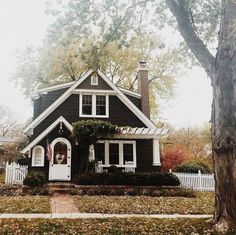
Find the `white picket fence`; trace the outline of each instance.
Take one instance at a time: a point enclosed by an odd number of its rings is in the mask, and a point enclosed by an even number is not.
[[[5,184],[10,185],[22,185],[25,178],[28,172],[28,166],[22,165],[20,165],[14,162],[13,163],[9,163],[7,162],[5,167]]]
[[[190,173],[172,172],[172,173],[178,177],[181,183],[181,186],[188,188],[191,188],[196,191],[214,191],[215,189],[215,184],[214,175],[212,174],[202,174],[200,170],[198,173]],[[170,171],[171,173],[171,170]]]

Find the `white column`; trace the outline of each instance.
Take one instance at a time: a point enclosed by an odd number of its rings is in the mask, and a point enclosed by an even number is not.
[[[124,161],[123,148],[123,142],[119,142],[119,165],[124,165]]]
[[[105,146],[105,165],[108,166],[109,164],[109,142],[107,141],[104,142]]]
[[[159,166],[161,165],[160,158],[160,149],[159,140],[157,139],[153,139],[153,166]]]

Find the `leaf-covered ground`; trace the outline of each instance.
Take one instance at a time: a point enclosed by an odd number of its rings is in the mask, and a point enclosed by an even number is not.
[[[74,199],[75,204],[77,207],[79,212],[102,213],[123,213],[150,214],[171,214],[175,213],[182,214],[213,214],[214,197],[214,193],[197,193],[197,198],[171,197],[158,197],[136,196],[75,196]]]
[[[39,196],[14,196],[16,197],[10,196],[11,197],[2,196],[4,197],[0,197],[0,213],[50,213],[50,210],[49,197]]]
[[[206,220],[200,219],[152,219],[130,218],[128,219],[70,219],[72,220],[64,219],[4,219],[0,220],[0,234],[16,235],[25,234],[29,235],[34,234],[45,234],[49,235],[54,234],[65,234],[63,235],[72,234],[104,234],[102,235],[111,234],[133,234],[133,235],[137,234],[172,235],[204,235],[208,234],[217,235],[216,231],[212,231],[212,224]],[[232,232],[231,234],[236,234]]]

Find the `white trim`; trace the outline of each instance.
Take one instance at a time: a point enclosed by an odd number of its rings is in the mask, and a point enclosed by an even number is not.
[[[64,88],[68,88],[69,87],[75,83],[75,81],[71,82],[68,82],[55,85],[52,86],[39,89],[38,90],[35,94],[43,93],[47,93],[47,92],[59,90]]]
[[[87,93],[96,93],[101,94],[99,93],[106,94],[116,94],[118,93],[112,90],[106,90],[90,89],[74,89],[72,92],[72,94],[76,94]]]
[[[87,92],[85,93],[80,93],[79,102],[79,117],[83,117],[98,118],[109,118],[109,95],[104,93],[98,93],[97,95],[97,92],[92,93]],[[92,113],[93,114],[89,115],[82,114],[82,100],[83,95],[91,95],[92,97]],[[105,115],[96,115],[96,102],[97,96],[102,96],[102,95],[106,97],[106,106]]]
[[[72,132],[73,127],[72,126],[65,118],[61,116],[62,117],[60,117],[55,121],[46,129],[36,138],[28,145],[22,150],[22,153],[26,153],[28,150],[29,152],[32,147],[33,147],[40,141],[48,134],[61,122],[63,122],[67,129]]]
[[[38,125],[42,121],[53,111],[66,99],[70,96],[72,91],[80,84],[89,76],[93,73],[93,70],[90,70],[86,73],[76,82],[67,90],[53,103],[45,110],[32,122],[23,130],[23,132],[27,132],[31,129]]]
[[[160,157],[160,151],[159,140],[157,139],[153,139],[153,166],[161,166]]]
[[[51,144],[52,152],[52,157],[49,164],[49,180],[53,181],[54,180],[70,181],[71,179],[71,155],[72,147],[70,141],[68,139],[61,137],[54,139]],[[53,165],[54,157],[54,147],[56,144],[56,143],[60,142],[60,141],[65,143],[67,146],[67,164],[63,164],[59,165],[60,168],[63,167],[67,170],[69,171],[64,174],[66,174],[66,178],[53,178],[52,173],[52,168],[54,164]]]
[[[99,74],[101,78],[103,78],[106,83],[115,91],[117,91],[119,99],[137,116],[148,128],[156,128],[155,124],[147,117],[146,117],[142,111],[138,109],[138,107],[133,104],[132,101],[129,100],[116,85],[109,80],[100,70],[98,70],[98,74]]]
[[[138,93],[130,90],[124,89],[126,88],[118,87],[122,92],[126,94],[140,99],[141,98],[141,94]]]
[[[133,146],[133,167],[137,168],[137,164],[136,147],[136,141],[125,140],[119,141],[121,140],[100,140],[96,142],[99,143],[104,143],[105,147],[105,157],[104,155],[105,160],[105,164],[100,165],[103,167],[109,167],[115,164],[110,164],[109,161],[109,144],[112,143],[119,144],[119,164],[117,164],[114,166],[120,167],[124,167],[126,166],[124,160],[123,149],[123,145],[126,144],[132,144]]]
[[[45,157],[45,149],[40,145],[38,145],[34,147],[32,151],[32,167],[44,167]],[[35,164],[35,153],[36,155],[35,151],[39,148],[40,148],[42,152],[41,153],[41,164]]]
[[[32,122],[22,131],[26,133],[30,130],[34,128],[40,123],[53,111],[66,99],[70,96],[77,87],[88,77],[95,71],[91,70],[90,70],[86,73],[76,82],[67,90],[53,103],[45,110]],[[128,98],[128,97],[124,95],[120,89],[114,84],[99,70],[98,71],[99,76],[113,89],[113,90],[117,92],[119,98],[136,116],[149,128],[156,128],[155,124],[149,119],[145,116],[143,112],[136,107]]]

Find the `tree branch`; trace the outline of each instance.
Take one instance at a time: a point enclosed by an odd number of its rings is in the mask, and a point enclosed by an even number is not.
[[[180,32],[189,48],[205,70],[208,76],[211,77],[211,75],[215,58],[209,51],[203,42],[197,35],[190,21],[189,14],[189,10],[187,7],[187,5],[185,0],[166,0],[166,3],[172,13],[175,17],[177,21],[179,29]]]

